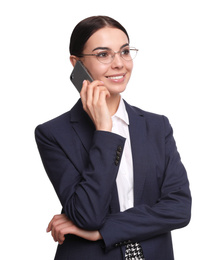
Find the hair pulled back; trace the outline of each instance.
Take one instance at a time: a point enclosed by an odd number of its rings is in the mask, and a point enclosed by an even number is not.
[[[107,27],[116,28],[122,30],[127,36],[129,41],[129,37],[127,32],[125,28],[117,21],[110,17],[106,16],[93,16],[85,19],[79,22],[74,29],[71,36],[70,41],[70,47],[69,45],[70,54],[81,58],[85,44],[90,37],[97,31],[102,28]]]

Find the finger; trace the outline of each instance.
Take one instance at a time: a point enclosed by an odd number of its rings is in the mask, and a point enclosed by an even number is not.
[[[85,109],[86,105],[87,93],[86,94],[87,91],[88,81],[86,80],[83,81],[82,89],[81,90],[80,95],[84,109]]]
[[[58,219],[59,219],[60,215],[57,215],[53,216],[53,217],[49,223],[46,231],[49,232],[52,230],[52,226],[54,222]]]
[[[47,232],[50,232],[51,230],[51,234],[54,239],[55,239],[55,230],[57,226],[63,223],[67,220],[67,218],[65,214],[61,214],[59,215],[55,215],[50,222],[47,228]]]
[[[97,81],[98,85],[94,88],[93,93],[93,105],[95,105],[95,107],[98,103],[99,97],[101,92],[103,91],[107,91],[109,94],[109,92],[105,86],[104,87],[104,83],[103,81],[99,81],[98,83]]]
[[[94,89],[96,85],[95,81],[94,84],[90,84],[87,86],[86,97],[86,104],[87,108],[90,112],[92,111],[92,107],[93,93],[93,89]]]
[[[67,224],[60,227],[60,231],[58,232],[57,241],[60,243],[58,244],[63,244],[63,243],[65,239],[65,235],[68,234],[72,234],[76,231],[73,230],[76,228],[74,224],[71,222],[69,223],[65,223]]]
[[[62,229],[63,229],[70,220],[69,220],[65,217],[62,218],[58,221],[57,221],[53,224],[51,234],[55,242],[57,242],[59,239],[59,233],[61,230]]]
[[[96,106],[98,102],[99,99],[100,87],[96,87],[93,92],[93,97],[92,100],[93,98],[92,104],[93,102],[93,106]]]
[[[97,81],[97,80],[87,85],[86,90],[86,111],[89,112],[91,118],[93,118],[95,117],[94,110],[94,105],[97,104],[98,98],[99,94],[98,96],[99,91],[98,90],[99,87],[103,86],[104,83],[101,81]]]
[[[106,105],[106,100],[110,95],[109,90],[108,92],[107,88],[101,88],[100,93],[99,91],[98,102],[100,105]]]
[[[55,242],[59,241],[59,244],[63,243],[63,242],[65,239],[65,235],[71,233],[72,227],[74,227],[74,225],[72,221],[68,220],[66,222],[62,223],[61,223],[55,227],[56,228],[52,231],[52,235],[53,237]]]

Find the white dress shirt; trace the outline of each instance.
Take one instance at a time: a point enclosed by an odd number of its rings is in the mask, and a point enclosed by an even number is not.
[[[122,156],[118,173],[116,181],[120,206],[120,210],[123,211],[127,210],[129,208],[133,207],[133,202],[134,198],[133,191],[133,164],[131,147],[129,131],[129,120],[125,105],[123,99],[121,98],[117,112],[112,117],[113,124],[112,131],[112,132],[122,136],[127,139],[126,140]]]

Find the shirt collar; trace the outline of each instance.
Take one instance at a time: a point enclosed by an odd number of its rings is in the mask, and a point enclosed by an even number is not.
[[[119,118],[123,121],[128,125],[129,125],[129,119],[128,114],[126,110],[126,108],[124,102],[122,98],[120,98],[120,102],[116,113],[112,116],[112,120],[115,117]]]

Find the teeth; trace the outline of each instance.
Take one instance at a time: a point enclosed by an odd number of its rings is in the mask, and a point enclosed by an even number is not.
[[[108,77],[108,78],[116,80],[116,79],[120,79],[124,77],[122,76],[116,76],[112,77]]]

